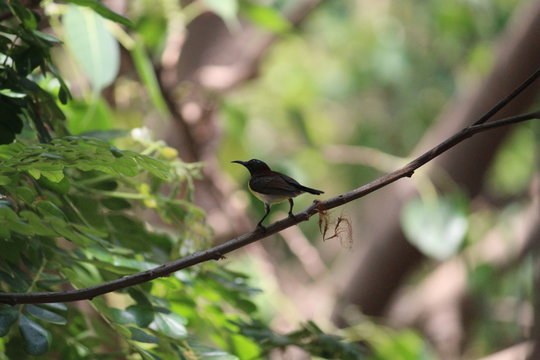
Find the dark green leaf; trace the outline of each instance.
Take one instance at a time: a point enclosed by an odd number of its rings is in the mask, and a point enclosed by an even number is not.
[[[130,313],[134,318],[136,324],[140,327],[147,327],[151,324],[154,319],[154,312],[153,308],[145,306],[137,305],[133,305],[126,308],[126,312]]]
[[[47,310],[35,305],[30,304],[25,306],[25,310],[31,315],[40,320],[56,324],[63,325],[67,323],[67,320],[62,316],[54,312]]]
[[[111,145],[110,150],[114,157],[115,157],[119,158],[124,156],[123,152],[114,146],[112,146]]]
[[[10,328],[17,319],[19,315],[19,312],[15,310],[15,308],[4,305],[0,307],[0,337],[2,337],[7,334]]]
[[[66,305],[63,303],[46,303],[41,305],[41,306],[45,307],[58,311],[65,311],[68,309]]]
[[[22,24],[26,27],[33,30],[37,28],[37,19],[35,14],[30,10],[26,8],[19,3],[15,1],[10,1],[8,3],[12,11]]]
[[[22,129],[23,125],[20,115],[20,108],[14,105],[10,100],[0,97],[0,112],[2,115],[0,118],[0,144],[9,144],[15,139],[15,135],[20,133]]]
[[[115,180],[106,180],[98,182],[92,184],[92,187],[99,190],[112,191],[116,190],[118,187],[118,182]]]
[[[25,219],[32,228],[35,233],[36,234],[44,236],[55,236],[56,234],[50,227],[50,225],[45,219],[40,217],[33,212],[24,210],[19,213],[21,218]]]
[[[48,351],[49,347],[49,335],[47,331],[37,323],[29,319],[25,315],[21,314],[19,317],[19,327],[21,334],[25,341],[24,344],[24,348],[27,353],[31,355],[41,355]]]
[[[50,43],[53,45],[62,43],[62,41],[55,37],[49,34],[36,30],[34,30],[33,33],[35,35],[43,40],[44,40]]]
[[[38,195],[36,191],[33,187],[23,186],[19,186],[15,188],[15,191],[13,191],[13,195],[20,199],[28,204],[30,204],[36,199]]]
[[[110,20],[124,25],[129,27],[133,27],[133,23],[128,19],[114,12],[108,8],[102,3],[96,0],[65,0],[68,2],[82,6],[90,8],[100,15]]]
[[[156,337],[138,328],[132,327],[128,327],[131,333],[131,336],[132,340],[145,343],[150,343],[157,344],[160,340]]]
[[[53,203],[49,201],[43,200],[42,200],[37,203],[36,207],[40,214],[44,216],[51,216],[63,219],[65,219],[65,214]]]
[[[135,319],[134,315],[127,311],[115,308],[110,308],[109,311],[109,317],[110,315],[112,321],[118,324],[124,325],[130,323],[135,323]]]
[[[38,180],[38,183],[46,188],[59,194],[65,195],[69,192],[71,185],[70,181],[67,177],[63,176],[62,175],[62,179],[58,182],[50,181],[49,177],[43,177]]]
[[[120,198],[106,198],[102,200],[101,201],[101,202],[106,208],[110,210],[119,211],[128,209],[132,208],[130,202],[124,199]]]
[[[63,105],[67,104],[69,98],[69,94],[66,90],[65,87],[60,87],[58,94],[58,97],[60,101]]]
[[[132,287],[128,289],[128,292],[131,297],[139,306],[151,308],[153,306],[152,305],[148,298],[146,294],[138,289],[133,287]]]

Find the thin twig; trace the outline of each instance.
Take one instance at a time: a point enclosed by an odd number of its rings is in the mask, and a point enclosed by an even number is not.
[[[480,132],[533,119],[540,119],[540,111],[510,117],[484,124],[478,124],[478,121],[447,139],[401,168],[379,178],[352,191],[324,201],[315,201],[308,207],[294,216],[283,219],[268,226],[265,231],[258,229],[252,232],[244,234],[227,242],[207,250],[201,251],[180,259],[164,264],[153,269],[127,276],[102,284],[82,289],[57,292],[27,293],[0,293],[0,303],[15,305],[16,304],[27,304],[61,302],[67,302],[91,299],[97,296],[152,280],[161,277],[165,277],[174,272],[211,260],[218,260],[228,253],[269,236],[308,219],[320,211],[332,209],[367,195],[404,177],[411,177],[417,169],[466,139]],[[536,76],[540,71],[536,71],[532,76]],[[520,85],[521,91],[526,88]],[[491,111],[491,116],[496,113]]]

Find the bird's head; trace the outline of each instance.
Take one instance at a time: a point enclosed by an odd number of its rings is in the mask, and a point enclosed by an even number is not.
[[[268,171],[271,171],[270,167],[264,162],[260,160],[256,159],[252,159],[248,161],[239,161],[241,160],[232,161],[232,163],[237,163],[245,166],[249,171],[251,175],[252,175]]]

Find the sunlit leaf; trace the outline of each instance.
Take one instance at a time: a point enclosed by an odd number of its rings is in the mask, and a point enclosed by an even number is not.
[[[87,8],[71,5],[67,10],[63,17],[63,23],[65,31],[66,41],[74,56],[85,72],[92,84],[95,91],[98,92],[105,87],[111,84],[116,77],[119,69],[120,53],[117,41],[107,29],[103,19]]]
[[[151,327],[174,339],[181,339],[187,337],[187,330],[185,327],[186,320],[179,315],[175,313],[159,313],[159,312],[155,314],[155,318],[154,322]]]
[[[64,174],[62,170],[59,170],[55,171],[43,171],[42,170],[41,175],[49,180],[54,183],[60,183],[64,178]]]
[[[15,98],[23,98],[27,96],[27,94],[13,91],[9,89],[1,89],[0,92],[0,94],[8,97]]]
[[[408,240],[426,255],[439,260],[443,260],[449,258],[457,252],[465,238],[468,226],[466,207],[463,196],[457,195],[434,199],[425,202],[418,198],[409,201],[404,207],[402,211],[401,221],[403,229]]]
[[[282,15],[275,9],[269,6],[261,5],[254,3],[244,3],[241,9],[242,14],[259,26],[266,29],[279,33],[285,32],[291,28],[291,26],[287,19]]]

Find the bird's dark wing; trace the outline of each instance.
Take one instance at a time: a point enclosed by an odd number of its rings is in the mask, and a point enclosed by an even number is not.
[[[307,192],[312,194],[319,195],[324,193],[324,191],[318,190],[304,186],[299,183],[294,179],[288,176],[283,174],[279,174],[287,183],[299,190],[303,192]]]
[[[254,191],[262,194],[275,195],[280,195],[294,197],[305,191],[300,188],[302,186],[293,179],[282,174],[276,173],[269,173],[271,174],[252,177],[249,183],[250,188]]]

